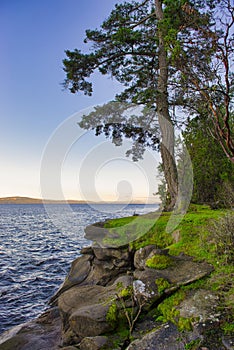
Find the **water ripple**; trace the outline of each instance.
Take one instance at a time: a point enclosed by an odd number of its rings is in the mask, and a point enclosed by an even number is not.
[[[64,279],[72,261],[79,256],[80,249],[84,246],[90,243],[84,239],[84,227],[97,221],[101,221],[107,219],[107,214],[95,210],[87,205],[72,205],[73,215],[69,218],[62,216],[62,207],[58,207],[61,212],[60,219],[67,232],[61,232],[53,223],[47,215],[43,205],[0,205],[0,308],[1,312],[0,319],[0,333],[5,330],[17,324],[25,322],[34,317],[46,309],[48,300],[58,288]],[[123,210],[124,212],[114,210],[108,217],[113,217],[128,216],[136,212],[140,214],[145,212],[155,210],[152,206],[146,207],[138,205],[131,205]]]

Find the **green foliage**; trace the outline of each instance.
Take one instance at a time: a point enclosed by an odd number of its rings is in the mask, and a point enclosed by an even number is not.
[[[209,277],[197,281],[185,286],[181,286],[174,294],[168,297],[154,309],[155,317],[158,322],[165,322],[172,321],[177,327],[181,331],[191,330],[194,319],[181,317],[178,307],[183,300],[194,290],[203,289],[214,292],[218,295],[221,301],[217,311],[224,315],[228,314],[221,323],[222,330],[227,334],[231,334],[233,330],[232,324],[234,311],[233,299],[234,291],[233,280],[234,272],[232,263],[225,263],[226,259],[216,248],[217,243],[214,235],[212,235],[214,224],[222,231],[224,236],[229,231],[230,223],[233,219],[234,215],[232,211],[222,210],[213,210],[207,205],[200,205],[192,204],[177,228],[180,232],[180,241],[172,244],[168,247],[165,239],[162,248],[169,248],[170,254],[175,255],[182,252],[191,256],[199,260],[205,260],[212,264],[215,269]],[[147,245],[150,241],[151,244],[158,243],[165,232],[168,220],[170,216],[168,213],[163,213],[157,220],[154,225],[146,235],[133,243],[138,247]],[[117,286],[117,293],[122,300],[126,303],[132,296],[132,289],[126,288],[125,289],[122,284]],[[158,278],[155,282],[157,284],[159,293],[162,293],[171,286],[169,282],[162,278]],[[122,224],[131,222],[132,218],[118,219],[112,220],[107,224],[116,228],[120,228]],[[186,344],[187,349],[196,350],[198,346],[198,342]],[[126,311],[130,317],[132,310],[127,308],[125,303]],[[127,319],[125,313],[120,317]],[[157,255],[157,257],[167,257],[162,255]],[[226,221],[228,216],[228,224]]]
[[[99,29],[87,30],[85,42],[91,44],[91,53],[87,54],[77,50],[72,51],[66,50],[66,58],[63,62],[66,77],[64,85],[73,93],[81,91],[88,95],[93,95],[91,76],[97,70],[102,74],[112,76],[125,87],[124,91],[115,98],[119,101],[147,106],[155,115],[148,114],[147,118],[141,117],[144,123],[139,125],[139,118],[131,118],[131,123],[127,123],[127,118],[120,118],[122,114],[114,113],[118,118],[113,118],[113,113],[106,114],[107,105],[101,110],[96,109],[94,114],[89,115],[91,122],[84,120],[81,124],[85,128],[96,129],[96,135],[103,134],[112,140],[115,145],[121,145],[123,137],[133,139],[132,149],[127,153],[132,155],[134,160],[140,159],[146,147],[151,147],[157,151],[160,141],[157,121],[155,110],[167,111],[163,114],[170,120],[170,108],[175,110],[175,106],[185,107],[191,114],[200,115],[202,107],[206,113],[206,122],[212,115],[212,110],[218,110],[213,120],[215,124],[214,133],[219,141],[223,139],[222,146],[231,149],[233,132],[233,125],[230,121],[234,115],[229,115],[232,108],[233,86],[233,73],[231,64],[227,64],[221,69],[219,64],[213,64],[222,57],[224,61],[232,58],[233,37],[223,35],[222,30],[216,30],[220,27],[226,27],[221,17],[218,25],[215,28],[216,16],[220,14],[226,18],[232,17],[225,1],[208,1],[165,0],[159,4],[163,19],[158,18],[154,0],[139,2],[130,0],[121,4],[117,4],[106,20],[102,24]],[[205,202],[225,205],[227,195],[233,188],[233,166],[230,170],[219,155],[222,150],[214,141],[211,148],[209,142],[213,138],[209,135],[207,142],[202,142],[194,146],[195,142],[187,142],[194,150],[193,157],[195,176],[193,201],[198,202]],[[171,184],[170,176],[176,180],[176,172],[173,165],[164,164],[167,184]],[[160,68],[160,54],[165,50],[163,69]],[[158,80],[165,85],[162,94]],[[205,129],[199,125],[195,127],[202,133]],[[222,45],[225,37],[228,37],[228,45]],[[173,192],[168,186],[171,202]],[[230,67],[230,71],[225,72],[225,66]],[[158,191],[162,193],[163,188],[161,186]],[[228,25],[228,34],[232,33]],[[163,101],[164,107],[158,105]],[[165,70],[164,79],[161,75]],[[225,87],[223,82],[228,80]],[[216,153],[215,146],[219,149]],[[218,67],[216,71],[212,67]],[[174,117],[178,119],[175,112]],[[210,127],[209,123],[204,125]],[[159,51],[159,41],[161,46]]]
[[[171,286],[171,285],[166,279],[162,278],[157,278],[155,281],[155,283],[157,286],[159,294],[162,294],[165,290]]]
[[[172,261],[170,257],[165,255],[154,255],[154,256],[148,259],[147,258],[146,265],[147,267],[157,269],[166,269],[166,268],[171,266],[172,265]]]
[[[182,332],[183,331],[191,331],[192,329],[192,320],[188,318],[183,317],[179,317],[178,323],[177,324],[178,330]]]
[[[133,287],[131,286],[125,287],[124,289],[123,284],[124,283],[119,283],[121,282],[117,283],[116,290],[117,288],[117,294],[118,298],[123,298],[123,299],[127,298],[131,298],[133,294]]]
[[[230,207],[234,201],[234,166],[223,154],[223,152],[218,143],[211,135],[210,130],[212,130],[212,126],[208,124],[207,120],[196,118],[189,122],[183,134],[187,149],[190,155],[193,167],[193,174],[194,178],[193,185],[193,194],[192,201],[196,203],[208,203],[214,206],[225,207]]]
[[[143,235],[136,240],[136,241],[131,243],[131,247],[134,249],[139,249],[148,245],[152,244],[156,245],[156,247],[161,249],[165,248],[173,243],[173,240],[171,236],[166,230],[167,224],[170,217],[170,213],[160,213],[162,214],[157,213],[159,214],[155,217],[155,221],[151,228]]]
[[[196,339],[194,340],[193,340],[185,345],[185,350],[196,350],[198,349],[200,344],[201,344],[201,339]]]
[[[232,335],[234,334],[234,323],[231,324],[227,322],[225,322],[221,327],[223,330],[225,334]]]
[[[118,319],[118,310],[116,302],[113,302],[110,306],[107,313],[106,318],[107,322],[111,323],[109,324],[115,325]]]
[[[79,91],[83,91],[87,94],[92,94],[92,85],[89,79],[95,70],[99,70],[103,74],[111,74],[118,81],[126,87],[125,91],[118,96],[119,100],[145,104],[155,99],[156,93],[155,84],[153,81],[157,75],[157,65],[155,64],[156,58],[157,44],[155,36],[157,25],[153,8],[154,4],[154,0],[149,0],[141,6],[136,6],[136,1],[129,1],[122,4],[117,4],[108,17],[102,24],[99,30],[87,30],[85,42],[93,44],[93,50],[91,54],[86,55],[77,50],[72,51],[66,50],[67,57],[63,62],[66,75],[65,86],[69,88],[72,93]],[[149,85],[149,78],[151,83]],[[87,63],[86,67],[84,62]]]

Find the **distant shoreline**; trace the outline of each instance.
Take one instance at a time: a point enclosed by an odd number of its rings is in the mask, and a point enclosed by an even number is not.
[[[6,197],[0,198],[0,204],[10,204],[8,205],[15,204],[97,204],[104,205],[102,204],[108,205],[108,204],[112,205],[115,204],[119,205],[124,204],[131,204],[138,205],[136,204],[143,205],[156,205],[160,204],[156,202],[154,203],[145,203],[136,201],[128,203],[129,202],[95,202],[80,200],[56,200],[44,199],[46,200],[36,198],[24,197],[17,196],[15,197]]]

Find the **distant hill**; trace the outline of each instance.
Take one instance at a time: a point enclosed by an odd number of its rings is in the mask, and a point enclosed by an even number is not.
[[[87,202],[80,200],[79,201],[73,200],[61,201],[63,200],[44,200],[35,198],[25,197],[15,196],[17,197],[8,197],[0,198],[0,204],[44,204],[42,203],[51,204],[61,204],[65,203],[74,204],[83,204]]]
[[[102,201],[98,202],[94,202],[81,200],[50,200],[48,199],[44,200],[36,198],[24,197],[18,196],[14,196],[16,197],[6,197],[0,198],[0,204],[67,204],[65,203],[72,204],[86,204],[90,203],[97,204],[130,204],[127,202],[114,202],[116,201],[110,202],[106,202]],[[132,204],[144,204],[144,202],[136,200],[129,203]],[[153,202],[155,203],[149,203],[153,205],[158,204],[158,202],[157,202]]]

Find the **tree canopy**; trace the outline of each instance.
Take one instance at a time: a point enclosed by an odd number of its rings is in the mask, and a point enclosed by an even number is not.
[[[150,146],[154,148],[161,142],[159,147],[162,159],[162,165],[169,195],[168,209],[172,209],[175,204],[178,191],[178,180],[174,152],[174,126],[177,122],[181,122],[181,114],[177,114],[177,106],[183,108],[184,113],[198,115],[206,110],[207,119],[212,121],[211,131],[217,139],[227,157],[234,163],[233,132],[233,125],[229,119],[233,108],[233,34],[234,10],[230,0],[196,0],[192,1],[180,0],[145,0],[139,1],[129,0],[115,6],[109,16],[102,24],[99,29],[87,30],[85,40],[91,51],[84,53],[77,49],[73,51],[66,50],[67,58],[63,60],[66,77],[64,84],[73,94],[80,91],[87,95],[91,96],[93,91],[91,76],[97,70],[104,75],[110,75],[125,86],[124,91],[116,96],[116,101],[123,103],[133,103],[137,105],[143,105],[156,113],[147,113],[148,123],[151,127],[146,128],[139,124],[139,119],[135,118],[134,123],[118,122],[114,121],[109,113],[110,121],[106,118],[107,105],[102,111],[105,117],[102,119],[99,108],[100,125],[93,124],[85,119],[82,126],[95,128],[97,135],[103,132],[113,138],[114,142],[123,135],[130,137],[139,144],[132,153],[136,159],[138,150],[142,154],[145,146]],[[92,113],[91,117],[97,120]]]

